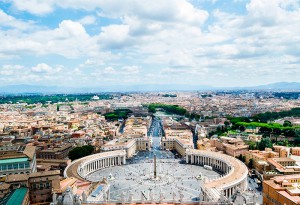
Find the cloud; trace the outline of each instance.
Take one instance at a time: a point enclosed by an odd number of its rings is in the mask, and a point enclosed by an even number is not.
[[[101,9],[101,14],[105,16],[114,17],[124,16],[127,14],[134,13],[141,18],[151,19],[155,20],[164,21],[181,21],[198,25],[203,23],[208,17],[208,12],[196,8],[190,3],[184,0],[175,0],[155,1],[151,1],[146,3],[138,0],[125,0],[121,1],[117,0],[112,0],[108,1],[102,0],[52,0],[43,1],[33,0],[25,0],[21,1],[17,0],[7,0],[11,1],[15,8],[22,11],[26,11],[30,13],[38,15],[47,14],[54,11],[56,7],[60,7],[66,9],[77,9],[92,10]]]
[[[104,69],[103,73],[108,74],[113,74],[117,73],[115,69],[112,67],[108,67],[104,68]]]
[[[0,33],[0,37],[2,41],[0,49],[0,53],[5,54],[10,54],[23,55],[29,53],[40,55],[58,54],[67,58],[75,58],[81,56],[92,56],[98,53],[99,49],[97,43],[96,44],[97,39],[90,36],[86,31],[84,27],[80,23],[69,20],[63,20],[58,26],[57,28],[51,30],[49,29],[38,30],[28,34],[24,33],[25,34],[10,32],[8,36],[5,32]]]
[[[122,73],[127,74],[136,74],[140,72],[140,68],[137,66],[126,66],[121,68]]]
[[[44,63],[39,63],[41,64],[38,64],[35,66],[31,68],[31,71],[35,73],[54,73],[58,72],[62,70],[62,66],[57,66],[59,67],[54,68]]]
[[[15,8],[16,8],[21,11],[26,11],[32,14],[38,15],[42,15],[47,14],[53,11],[54,9],[54,4],[53,6],[54,1],[52,0],[43,1],[35,0],[24,0],[20,1],[16,0],[13,0],[12,2]]]
[[[23,30],[27,29],[31,26],[33,26],[33,24],[32,22],[28,22],[16,19],[16,18],[10,15],[9,15],[2,10],[0,8],[0,28],[3,27],[15,28],[18,29]]]
[[[53,65],[41,66],[34,69],[46,72],[56,68],[55,64],[64,64],[63,70],[69,68],[77,78],[84,79],[86,83],[97,83],[94,79],[101,78],[101,83],[108,79],[118,81],[123,78],[129,81],[132,76],[137,80],[147,76],[155,76],[162,81],[178,80],[176,75],[184,75],[184,81],[191,82],[204,82],[220,84],[240,84],[246,82],[240,79],[255,79],[255,83],[267,80],[281,79],[280,72],[296,81],[296,75],[292,76],[299,64],[300,46],[300,17],[299,0],[235,0],[226,2],[226,8],[222,1],[207,0],[199,1],[173,0],[144,2],[139,0],[66,0],[62,1],[58,0],[41,1],[33,0],[20,1],[16,0],[5,0],[11,2],[15,10],[15,16],[27,16],[18,11],[28,12],[37,16],[33,22],[15,17],[9,12],[0,9],[0,58],[6,62],[18,61],[19,64],[30,61],[35,62],[50,62],[46,59],[53,59]],[[58,9],[69,12],[68,19],[63,19],[55,16]],[[57,24],[48,24],[38,18],[41,14],[45,19],[53,17]],[[9,69],[2,69],[3,75],[13,75]],[[30,76],[37,75],[42,73],[31,71]],[[56,72],[58,78],[62,72]],[[154,83],[156,78],[150,78]]]
[[[2,65],[0,68],[0,80],[3,82],[17,84],[25,84],[46,83],[51,83],[56,82],[56,83],[61,81],[65,78],[62,74],[61,72],[65,69],[64,66],[60,65],[53,66],[43,63],[39,63],[39,64],[32,66],[26,66],[15,64],[10,64]]]
[[[95,24],[96,20],[95,16],[88,15],[90,16],[86,16],[80,19],[81,20],[77,21],[83,25],[91,25]]]

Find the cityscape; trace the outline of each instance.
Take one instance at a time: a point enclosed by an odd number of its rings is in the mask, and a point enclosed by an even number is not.
[[[71,0],[5,0],[0,3],[0,205],[109,205],[144,204],[175,205],[300,205],[300,74],[299,70],[300,0],[153,0],[149,1],[131,0]]]

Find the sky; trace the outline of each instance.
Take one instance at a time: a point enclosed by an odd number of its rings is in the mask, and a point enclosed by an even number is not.
[[[0,86],[22,84],[50,86],[89,87],[116,85],[169,84],[208,85],[222,87],[259,85],[277,82],[300,82],[300,0],[134,0],[0,0]]]

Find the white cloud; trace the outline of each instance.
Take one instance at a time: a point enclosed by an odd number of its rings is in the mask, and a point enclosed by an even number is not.
[[[80,23],[69,20],[64,20],[57,26],[59,27],[52,30],[46,29],[38,31],[33,32],[29,34],[11,33],[8,36],[6,32],[0,33],[0,37],[2,40],[0,48],[0,53],[7,54],[11,54],[13,53],[17,55],[28,53],[34,53],[40,55],[57,54],[63,56],[67,58],[76,58],[80,56],[93,56],[99,53],[99,49],[97,43],[97,39],[91,36],[86,32],[84,27]]]
[[[35,66],[31,68],[31,71],[35,73],[54,73],[58,72],[62,70],[62,66],[57,66],[59,67],[54,68],[44,63],[39,63],[41,64],[38,64]]]
[[[137,66],[124,66],[126,67],[122,67],[121,70],[124,74],[136,74],[140,72],[140,68]]]
[[[32,24],[31,22],[27,22],[20,20],[19,20],[14,17],[9,15],[2,10],[0,8],[0,29],[1,27],[1,26],[13,28],[16,28],[22,30],[28,29]]]
[[[227,80],[227,83],[245,83],[240,79],[248,77],[264,80],[261,76],[269,76],[268,79],[280,78],[279,74],[273,70],[282,72],[296,80],[296,76],[289,75],[299,64],[298,56],[300,55],[300,18],[299,1],[295,0],[238,0],[228,1],[227,6],[243,5],[239,12],[228,13],[223,10],[221,1],[207,0],[197,1],[198,6],[194,6],[190,1],[181,0],[151,1],[146,3],[139,0],[106,0],[51,0],[42,2],[35,0],[20,1],[16,0],[7,0],[12,2],[16,9],[39,15],[45,15],[52,12],[54,17],[56,8],[64,8],[66,12],[76,9],[84,10],[86,16],[81,19],[75,17],[70,20],[62,20],[55,28],[44,26],[23,32],[23,28],[32,27],[30,23],[11,16],[0,10],[0,17],[7,20],[0,20],[0,25],[14,29],[10,30],[0,30],[0,59],[11,58],[21,60],[29,55],[32,59],[57,55],[67,64],[76,72],[77,77],[88,79],[92,74],[95,78],[104,76],[117,80],[124,76],[128,81],[132,75],[137,78],[158,73],[160,80],[174,79],[174,75],[182,73],[188,82],[197,82],[201,77],[208,82],[221,84],[225,82],[224,78],[235,78],[236,80]],[[217,9],[204,11],[203,2]],[[12,75],[11,71],[2,69],[3,75]],[[91,33],[91,26],[85,29],[84,25],[93,25]],[[39,74],[31,71],[31,75]],[[57,67],[48,65],[53,69]],[[238,73],[243,73],[240,78]],[[26,1],[29,5],[24,5]],[[96,18],[95,13],[99,14]]]
[[[115,69],[112,67],[108,67],[104,68],[104,71],[102,71],[106,74],[113,74],[117,73]]]
[[[79,20],[78,22],[82,24],[83,25],[90,25],[95,24],[96,20],[95,16],[88,15],[90,16],[86,16]]]
[[[26,11],[33,14],[38,15],[43,15],[52,12],[54,9],[54,0],[41,1],[39,0],[21,0],[23,1],[16,0],[12,0],[13,4],[17,9],[22,11]]]

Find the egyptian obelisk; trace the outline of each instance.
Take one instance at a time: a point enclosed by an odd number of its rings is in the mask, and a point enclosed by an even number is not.
[[[154,155],[154,178],[155,180],[157,176],[156,169],[156,155]]]

